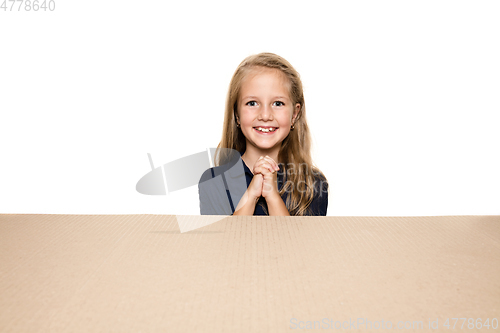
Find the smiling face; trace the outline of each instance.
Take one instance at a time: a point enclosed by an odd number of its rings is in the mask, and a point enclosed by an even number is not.
[[[280,147],[282,142],[289,134],[290,128],[296,117],[300,109],[300,104],[294,104],[290,98],[289,87],[286,76],[280,71],[276,69],[264,68],[261,68],[252,70],[242,83],[237,104],[237,121],[241,126],[241,130],[246,139],[246,145],[247,149],[253,147],[262,150],[266,150]]]

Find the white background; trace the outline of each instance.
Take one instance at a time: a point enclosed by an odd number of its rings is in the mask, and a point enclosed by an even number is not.
[[[277,53],[291,62],[301,75],[304,85],[308,119],[314,142],[313,159],[327,177],[331,186],[328,215],[389,216],[436,215],[500,215],[500,42],[500,1],[269,1],[222,2],[214,1],[183,2],[155,1],[92,1],[56,0],[55,12],[17,10],[0,12],[1,51],[0,56],[0,213],[105,214],[147,213],[162,214],[198,214],[197,186],[163,196],[149,196],[136,193],[136,182],[151,169],[146,153],[151,153],[156,167],[220,143],[226,91],[235,68],[246,56],[264,51]]]

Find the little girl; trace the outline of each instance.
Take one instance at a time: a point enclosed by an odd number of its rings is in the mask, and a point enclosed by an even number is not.
[[[227,96],[222,139],[218,146],[215,162],[216,167],[205,171],[199,182],[200,208],[202,215],[236,215],[325,216],[327,212],[329,187],[325,176],[313,165],[310,153],[311,140],[306,118],[302,85],[299,75],[289,62],[277,55],[270,53],[261,53],[246,58],[237,68],[232,78]],[[231,150],[238,152],[243,165],[247,188],[234,203],[229,192],[231,177],[225,177],[223,182],[230,205],[230,211],[220,210],[220,205],[214,204],[215,191],[206,189],[207,180],[224,173],[231,159],[226,152]]]

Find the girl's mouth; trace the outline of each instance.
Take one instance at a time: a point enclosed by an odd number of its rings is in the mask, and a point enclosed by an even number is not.
[[[278,128],[279,127],[254,127],[254,131],[255,130],[260,134],[271,134],[275,132]]]

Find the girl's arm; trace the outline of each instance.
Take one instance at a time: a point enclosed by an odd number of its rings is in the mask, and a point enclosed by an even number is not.
[[[260,173],[264,178],[263,182],[262,195],[266,200],[269,212],[269,216],[290,216],[289,212],[284,202],[279,193],[277,183],[277,172],[279,168],[278,164],[269,156],[261,156],[255,164],[254,169],[254,173]]]
[[[314,196],[310,206],[311,210],[311,215],[316,216],[327,216],[328,200],[329,188],[328,183],[324,175],[320,175],[315,181],[314,188]]]
[[[240,215],[253,216],[254,211],[259,198],[257,197],[251,197],[248,191],[248,189],[244,194],[237,206],[234,213],[233,212],[233,216]]]
[[[277,194],[278,195],[268,196],[265,198],[268,206],[270,216],[290,216],[289,212],[282,198]]]
[[[263,175],[255,175],[250,183],[248,187],[237,206],[233,215],[247,215],[253,216],[257,202],[262,193]]]

